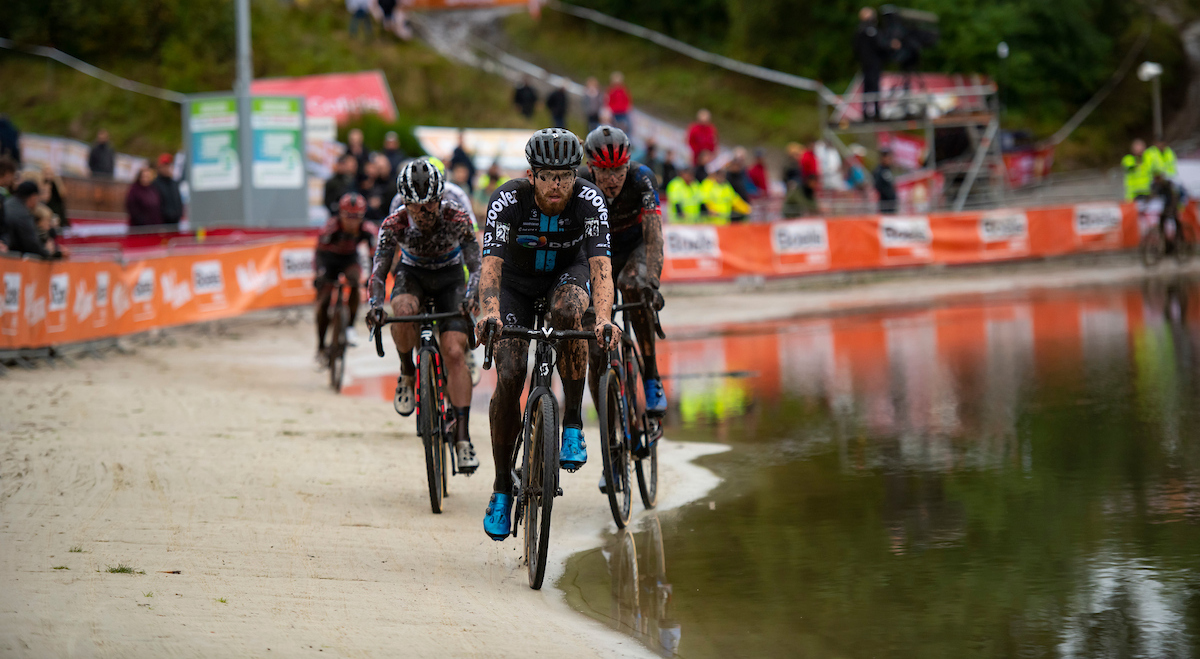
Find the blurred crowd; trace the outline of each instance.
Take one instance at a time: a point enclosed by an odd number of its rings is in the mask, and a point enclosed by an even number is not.
[[[65,184],[48,166],[40,171],[18,171],[17,162],[8,154],[0,156],[0,241],[0,252],[16,255],[33,255],[48,259],[65,258],[68,252],[57,243],[62,229],[69,225],[65,213]]]

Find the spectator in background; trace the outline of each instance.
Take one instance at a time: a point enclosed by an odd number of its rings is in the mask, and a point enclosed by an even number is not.
[[[66,257],[66,252],[58,245],[57,240],[59,233],[59,218],[44,204],[40,203],[35,206],[32,212],[34,216],[38,240],[48,254],[48,258],[59,259]]]
[[[406,154],[401,147],[399,138],[397,132],[390,131],[385,134],[384,145],[382,153],[389,161],[389,171],[398,175],[401,164],[407,158]]]
[[[532,118],[538,101],[538,93],[532,86],[530,77],[526,75],[522,79],[521,84],[514,89],[513,102],[518,108],[522,115],[527,119]]]
[[[708,177],[708,164],[713,160],[713,155],[711,151],[702,150],[695,155],[693,171],[693,176],[697,182],[702,182]]]
[[[350,13],[349,30],[350,37],[356,36],[358,26],[362,24],[365,35],[368,40],[373,39],[373,27],[370,12],[372,0],[346,0],[346,10]]]
[[[799,143],[793,142],[787,145],[786,150],[787,155],[783,172],[783,179],[786,189],[783,207],[782,211],[784,218],[790,218],[806,216],[813,210],[813,206],[804,192],[805,185],[801,162],[806,152]]]
[[[733,157],[726,167],[725,177],[735,193],[743,200],[748,201],[759,196],[759,191],[747,174],[746,170],[747,150],[742,147],[735,147]]]
[[[476,194],[476,198],[482,206],[486,206],[492,194],[499,186],[508,181],[501,171],[499,160],[495,160],[479,179],[479,189]]]
[[[700,186],[700,196],[708,221],[718,225],[726,225],[732,222],[742,222],[749,214],[751,209],[748,203],[734,189],[727,179],[726,170],[722,167],[713,172]]]
[[[355,190],[357,177],[359,169],[356,158],[349,153],[345,153],[338,159],[333,177],[326,181],[324,195],[324,204],[331,217],[337,216],[339,212],[339,202],[343,195]]]
[[[22,161],[20,147],[20,131],[6,114],[0,114],[0,157],[7,156],[20,165]]]
[[[842,191],[846,189],[845,180],[842,174],[842,159],[837,149],[830,145],[824,139],[819,139],[814,143],[813,148],[821,178],[817,189],[827,191]]]
[[[65,185],[57,173],[48,164],[41,169],[41,200],[59,219],[59,226],[64,227],[70,226],[66,211],[63,193]]]
[[[459,162],[451,165],[450,176],[450,181],[466,191],[468,191],[468,195],[473,194],[473,190],[471,186],[471,170],[464,162]]]
[[[163,224],[162,211],[162,201],[154,184],[156,176],[155,171],[148,167],[144,167],[138,172],[137,179],[130,185],[126,198],[126,209],[129,216],[129,227],[154,226]]]
[[[566,128],[566,116],[568,109],[568,100],[564,81],[559,78],[554,89],[547,97],[546,102],[546,106],[551,115],[553,128]]]
[[[891,169],[892,165],[892,156],[890,148],[885,147],[880,149],[880,162],[874,173],[874,185],[879,197],[879,213],[894,214],[897,209],[897,198],[894,175]]]
[[[180,192],[179,183],[174,179],[173,156],[168,153],[162,153],[157,160],[157,176],[152,183],[159,196],[161,223],[169,225],[178,225],[183,217],[184,209]]]
[[[853,50],[862,70],[863,79],[862,90],[864,94],[878,94],[880,90],[880,78],[883,65],[891,52],[878,28],[875,10],[870,7],[863,7],[859,13],[860,21],[853,42]],[[880,119],[880,105],[877,95],[869,101],[865,100],[862,104],[863,121],[875,121]]]
[[[693,170],[685,167],[680,171],[679,176],[671,180],[668,184],[666,190],[668,206],[668,216],[672,222],[684,224],[693,224],[700,221],[703,198],[699,183],[695,179]]]
[[[657,145],[654,139],[651,138],[646,141],[644,152],[632,159],[645,165],[655,174],[656,179],[656,188],[662,189],[664,179],[662,177],[664,162],[663,158],[658,154]]]
[[[664,155],[661,176],[661,185],[665,186],[679,175],[679,170],[676,164],[675,154],[673,150],[668,148]]]
[[[808,149],[804,150],[799,159],[801,180],[801,190],[811,210],[815,212],[818,208],[817,201],[817,195],[821,185],[821,170],[817,152],[817,144],[815,140]]]
[[[866,153],[866,148],[859,144],[850,145],[851,157],[844,161],[842,169],[845,183],[848,190],[855,193],[860,199],[866,199],[870,184],[867,178],[867,172],[862,160]]]
[[[718,135],[716,127],[712,124],[710,112],[706,109],[700,109],[697,113],[695,122],[688,127],[687,134],[687,143],[692,152],[693,164],[698,164],[699,155],[703,150],[712,153],[716,153],[718,142]]]
[[[369,153],[365,147],[363,132],[359,129],[355,128],[350,130],[347,136],[347,147],[345,153],[354,156],[358,166],[357,175],[360,178],[365,175],[365,167],[369,159]]]
[[[768,181],[768,172],[765,161],[765,149],[759,148],[755,150],[755,158],[754,162],[748,170],[747,175],[750,180],[760,192],[760,196],[766,197],[770,195],[770,189]]]
[[[7,231],[5,217],[5,204],[11,196],[11,190],[15,181],[17,165],[9,156],[0,156],[0,252],[7,251],[6,239]]]
[[[589,77],[586,81],[586,86],[583,99],[583,106],[588,127],[588,134],[601,124],[600,114],[605,102],[598,80],[594,77]]]
[[[607,92],[606,105],[612,112],[613,125],[622,130],[631,137],[631,127],[630,114],[632,107],[632,102],[629,92],[625,86],[623,74],[619,71],[611,73],[609,86]]]
[[[368,208],[366,218],[382,220],[386,218],[389,213],[390,202],[395,196],[397,192],[396,181],[396,171],[392,168],[390,159],[383,153],[374,153],[372,158],[375,168],[378,183],[376,189],[372,191],[372,195],[379,195],[378,212],[375,208],[373,196],[367,196]]]
[[[398,38],[405,41],[411,39],[412,33],[408,26],[406,16],[403,10],[397,11],[397,0],[377,0],[377,6],[379,10],[379,17],[383,31],[391,31]]]
[[[458,144],[453,153],[450,162],[450,167],[452,171],[456,166],[461,165],[465,166],[467,170],[467,177],[465,183],[458,183],[469,195],[474,193],[474,184],[476,169],[472,158],[465,148],[465,131],[460,128]]]
[[[108,130],[102,129],[98,131],[96,140],[89,153],[88,164],[92,177],[112,179],[115,169],[115,151],[109,140]]]
[[[32,212],[38,205],[39,189],[35,181],[22,181],[4,203],[6,232],[4,239],[8,252],[22,254],[33,254],[47,259],[50,255],[43,243],[38,239],[36,222]]]

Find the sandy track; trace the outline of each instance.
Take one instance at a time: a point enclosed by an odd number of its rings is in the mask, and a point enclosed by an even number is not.
[[[210,337],[192,329],[174,332],[178,345],[141,348],[133,355],[81,361],[74,367],[11,373],[0,382],[0,655],[34,657],[295,656],[307,653],[354,657],[433,656],[648,656],[639,644],[570,610],[549,578],[543,592],[528,589],[518,540],[495,543],[482,534],[481,519],[491,488],[490,458],[476,477],[452,479],[444,515],[430,514],[421,445],[410,419],[400,419],[384,401],[334,396],[309,364],[311,325],[274,325],[275,313],[233,323],[233,336]],[[599,468],[591,464],[576,475],[564,475],[565,496],[556,502],[553,561],[598,540],[609,512],[595,486]],[[473,436],[486,447],[486,414],[473,418]],[[664,469],[663,488],[670,494],[679,470]],[[129,565],[146,574],[110,574],[107,566]],[[673,445],[679,456],[695,450]]]

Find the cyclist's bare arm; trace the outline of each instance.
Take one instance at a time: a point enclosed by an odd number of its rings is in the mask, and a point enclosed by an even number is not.
[[[592,303],[594,307],[596,316],[596,328],[598,340],[601,340],[601,333],[603,326],[607,324],[611,325],[611,319],[614,294],[613,282],[610,259],[606,256],[589,257],[590,275],[592,294]],[[613,325],[612,342],[609,347],[615,346],[619,340],[619,329]]]
[[[373,259],[372,273],[369,282],[369,289],[370,299],[381,306],[385,299],[385,291],[387,276],[391,272],[393,260],[397,253],[398,241],[393,231],[389,228],[383,228],[380,232],[377,246]]]
[[[653,212],[646,212],[643,216],[643,238],[646,250],[646,265],[647,275],[650,281],[646,282],[652,287],[657,288],[661,278],[664,258],[664,242],[661,213],[656,207]]]
[[[488,319],[493,319],[497,321],[499,329],[504,324],[500,318],[499,305],[501,272],[503,264],[503,258],[496,256],[484,256],[480,270],[480,293],[481,313],[476,333],[483,339],[485,326]]]

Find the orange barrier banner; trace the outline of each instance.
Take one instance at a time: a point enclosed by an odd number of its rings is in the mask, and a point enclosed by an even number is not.
[[[783,277],[815,272],[857,270],[936,264],[966,264],[1135,248],[1140,238],[1137,210],[1132,203],[1102,202],[1048,208],[1006,209],[975,212],[800,219],[760,224],[716,225],[676,224],[664,226],[665,255],[663,280],[668,281],[719,281],[744,276]],[[1198,230],[1196,205],[1193,201],[1184,212],[1183,220]]]
[[[49,262],[0,258],[0,275],[3,281],[4,303],[0,317],[0,349],[29,348],[73,343],[130,334],[151,329],[237,316],[253,309],[308,303],[314,300],[312,240],[291,240],[240,248],[163,257],[128,263],[55,261]]]

